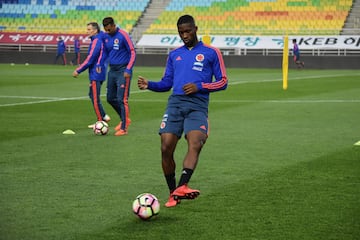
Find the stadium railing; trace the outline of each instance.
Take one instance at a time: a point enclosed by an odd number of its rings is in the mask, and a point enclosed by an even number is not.
[[[284,52],[280,49],[273,49],[267,48],[257,49],[235,48],[220,48],[220,50],[224,56],[247,56],[251,55],[266,56],[281,56]],[[54,53],[57,49],[57,45],[49,45],[27,44],[0,44],[0,52],[33,52],[44,53],[49,52]],[[321,48],[317,49],[302,49],[301,54],[305,56],[360,56],[360,49],[346,49],[342,48],[332,49],[326,49]],[[137,54],[167,54],[175,48],[172,47],[136,47]],[[71,45],[67,46],[67,53],[73,53],[73,47],[74,46]],[[81,48],[81,52],[86,52],[88,47],[84,45]]]

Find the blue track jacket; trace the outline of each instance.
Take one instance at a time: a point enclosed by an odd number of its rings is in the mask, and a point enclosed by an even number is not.
[[[184,95],[183,86],[187,83],[192,83],[197,84],[198,92],[192,95],[204,98],[209,100],[209,93],[215,91],[223,90],[227,88],[228,78],[227,80],[225,65],[221,53],[217,48],[207,45],[200,41],[198,44],[191,49],[188,49],[185,45],[171,51],[167,60],[166,69],[161,81],[158,82],[148,81],[148,89],[153,91],[162,92],[168,91],[173,87],[173,91],[172,95]],[[213,81],[213,76],[215,77],[215,81]]]
[[[79,74],[87,69],[89,69],[89,80],[104,81],[106,78],[106,69],[107,69],[105,64],[106,60],[106,54],[104,50],[104,46],[103,41],[104,34],[105,33],[101,32],[96,35],[91,37],[91,42],[88,49],[88,55],[84,62],[79,66],[76,70]]]
[[[135,62],[136,54],[134,46],[132,41],[128,33],[118,27],[117,28],[117,32],[113,35],[105,34],[105,47],[108,54],[109,60],[109,65],[126,65],[125,72],[132,74],[132,70],[134,66]]]

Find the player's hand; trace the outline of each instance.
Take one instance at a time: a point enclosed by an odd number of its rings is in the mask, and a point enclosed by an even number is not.
[[[187,95],[195,93],[199,90],[198,89],[196,85],[197,84],[192,83],[188,83],[183,86],[183,90],[185,93]]]
[[[130,78],[131,76],[132,75],[126,72],[124,72],[124,78]]]
[[[75,78],[79,76],[79,73],[75,70],[72,74],[73,77]]]
[[[143,77],[142,76],[138,76],[138,86],[140,90],[144,90],[148,88],[148,81]]]

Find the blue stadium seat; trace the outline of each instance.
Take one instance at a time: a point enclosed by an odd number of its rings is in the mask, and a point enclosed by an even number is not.
[[[4,26],[5,31],[15,31],[21,29],[22,31],[43,32],[55,31],[75,33],[83,32],[83,26],[89,21],[101,21],[104,16],[113,16],[117,23],[126,30],[130,31],[141,15],[147,5],[149,4],[150,0],[121,0],[111,1],[97,0],[0,0],[0,26]],[[59,27],[57,22],[63,22]],[[9,23],[8,19],[13,19]]]
[[[31,0],[19,0],[18,3],[21,4],[29,4],[27,5],[31,4]]]

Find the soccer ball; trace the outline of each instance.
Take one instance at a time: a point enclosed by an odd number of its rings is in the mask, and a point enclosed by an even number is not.
[[[160,204],[158,200],[153,194],[148,193],[145,193],[138,195],[134,201],[132,207],[133,207],[133,211],[140,219],[145,220],[149,219],[154,216],[158,214],[160,210]]]
[[[106,135],[108,133],[109,129],[109,128],[108,124],[104,121],[97,121],[94,125],[93,130],[95,135]]]

